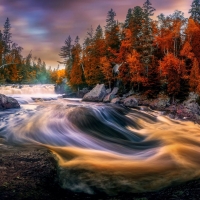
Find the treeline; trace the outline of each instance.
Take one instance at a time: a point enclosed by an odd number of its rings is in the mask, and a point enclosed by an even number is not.
[[[165,92],[172,97],[184,98],[190,90],[200,94],[200,71],[199,67],[200,59],[200,0],[194,0],[189,11],[191,15],[189,19],[185,18],[183,12],[177,10],[172,14],[168,16],[160,14],[156,20],[152,20],[155,9],[149,0],[146,0],[142,7],[138,6],[129,9],[124,22],[120,23],[115,19],[116,13],[112,8],[107,14],[105,30],[99,25],[94,32],[92,27],[88,30],[87,35],[82,46],[79,42],[79,37],[77,36],[73,44],[70,36],[65,40],[65,44],[61,49],[60,55],[65,65],[65,76],[67,77],[69,85],[77,90],[82,87],[89,86],[93,86],[98,83],[106,83],[108,87],[112,87],[118,83],[122,92],[132,90],[144,93],[150,97],[155,97],[161,91]]]
[[[58,69],[56,69],[52,70],[50,66],[47,70],[46,63],[39,58],[33,57],[31,51],[25,59],[22,55],[22,50],[24,49],[10,39],[12,39],[11,27],[9,19],[7,18],[5,22],[3,32],[0,31],[0,84],[10,84],[14,83],[25,84],[35,84],[42,83],[40,84],[49,83],[59,83],[61,78],[59,77],[61,76],[65,77],[64,76],[61,72],[57,73]]]

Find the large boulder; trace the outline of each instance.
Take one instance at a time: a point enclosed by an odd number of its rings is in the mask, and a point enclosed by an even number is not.
[[[133,108],[138,107],[138,100],[133,96],[131,96],[129,97],[123,100],[125,101],[123,102],[124,106]]]
[[[84,95],[83,99],[81,100],[84,101],[99,102],[101,102],[105,96],[106,94],[106,90],[104,84],[97,84],[91,91]]]
[[[20,108],[20,106],[17,100],[11,97],[8,97],[2,94],[0,94],[0,109],[5,109],[16,108]]]

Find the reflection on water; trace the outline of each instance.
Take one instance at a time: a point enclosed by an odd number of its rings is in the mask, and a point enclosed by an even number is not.
[[[1,122],[1,127],[0,135],[5,138],[8,143],[13,144],[24,144],[22,145],[35,144],[45,146],[51,150],[56,156],[58,160],[60,181],[62,187],[78,191],[82,191],[90,193],[97,191],[102,191],[111,194],[124,191],[129,192],[139,192],[155,190],[174,184],[200,177],[200,130],[199,126],[191,122],[174,121],[152,112],[148,113],[132,109],[130,110],[119,106],[107,104],[83,103],[78,99],[73,101],[65,99],[59,99],[54,101],[34,103],[35,106],[31,111],[24,107],[19,111],[9,115],[9,119],[3,124]]]

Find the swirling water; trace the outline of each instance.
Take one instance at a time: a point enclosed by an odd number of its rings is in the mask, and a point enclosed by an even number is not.
[[[0,131],[0,136],[4,138],[9,143],[13,145],[29,145],[33,144],[48,147],[55,155],[59,165],[59,176],[62,187],[77,191],[81,191],[91,193],[98,191],[114,194],[120,192],[140,192],[157,190],[167,186],[179,183],[200,177],[200,127],[192,122],[180,121],[175,121],[170,119],[155,112],[147,112],[131,109],[124,108],[116,105],[106,104],[85,103],[80,100],[57,99],[59,100],[46,102],[23,104],[21,109],[16,111],[10,112],[1,118]]]

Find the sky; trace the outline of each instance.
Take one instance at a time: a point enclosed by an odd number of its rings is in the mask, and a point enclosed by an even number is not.
[[[70,35],[74,41],[78,34],[82,43],[86,35],[87,31],[92,25],[93,27],[94,31],[99,24],[104,27],[106,23],[106,18],[108,11],[112,8],[116,13],[116,19],[120,22],[124,22],[128,9],[137,6],[142,6],[145,0],[71,0],[0,0],[0,30],[3,30],[3,26],[7,17],[9,18],[11,26],[12,41],[24,48],[22,53],[25,58],[31,50],[34,57],[39,57],[46,63],[47,67],[51,66],[54,68],[58,66],[58,61],[63,61],[59,56],[60,49],[64,44],[64,40]],[[189,17],[188,11],[193,0],[150,0],[153,6],[156,10],[154,13],[154,20],[161,13],[167,15],[171,14],[176,10],[184,11],[185,17]],[[60,65],[60,69],[64,66]]]

